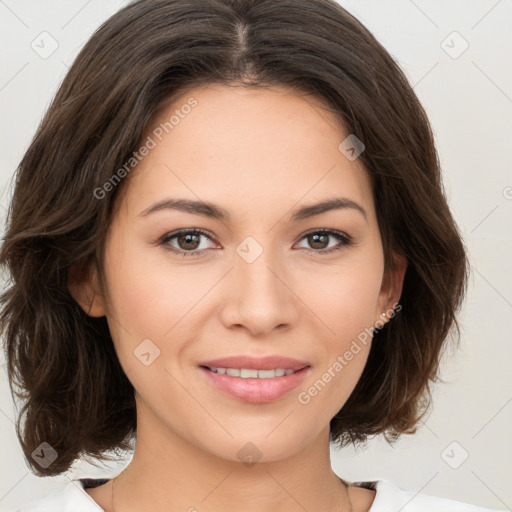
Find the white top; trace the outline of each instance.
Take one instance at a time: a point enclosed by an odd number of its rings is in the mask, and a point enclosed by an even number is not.
[[[437,497],[421,493],[419,494],[401,489],[391,482],[385,479],[351,483],[355,485],[370,488],[377,492],[369,512],[508,512],[503,509],[491,509],[445,498]],[[73,479],[66,487],[39,500],[30,502],[15,512],[106,512],[86,493],[84,480],[91,481],[100,481],[104,483],[109,479]]]

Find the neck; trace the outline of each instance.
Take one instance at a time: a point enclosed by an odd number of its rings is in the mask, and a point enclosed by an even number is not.
[[[278,512],[297,510],[325,510],[340,512],[352,512],[353,508],[346,484],[332,470],[330,461],[328,429],[301,451],[276,461],[247,463],[219,458],[167,430],[165,436],[157,436],[158,429],[143,422],[138,424],[136,448],[131,463],[112,483],[111,490],[112,498],[109,512],[133,512],[145,509],[150,502],[153,512],[175,512],[205,510],[217,512],[233,509],[248,512]]]
[[[351,498],[348,491],[349,484],[339,477],[339,481],[343,488],[342,494],[342,498],[327,509],[329,510],[343,512],[354,512],[354,510]],[[111,482],[111,506],[109,510],[105,509],[106,512],[115,512],[119,509],[115,505],[115,498],[114,500],[115,493],[114,489],[115,485],[115,481],[120,477],[115,477]],[[194,507],[190,507],[186,510],[189,512],[198,512]],[[296,499],[295,501],[303,508],[304,508]],[[128,509],[124,507],[120,509],[128,511]],[[119,502],[119,495],[118,500]]]

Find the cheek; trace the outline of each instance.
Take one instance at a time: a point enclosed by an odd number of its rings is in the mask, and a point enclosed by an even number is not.
[[[364,337],[358,337],[361,332],[355,320],[351,325],[349,321],[339,325],[335,339],[330,343],[324,345],[325,350],[309,380],[299,391],[297,398],[304,425],[308,425],[312,422],[316,425],[315,430],[321,429],[341,410],[351,395],[359,380],[366,364],[371,346],[371,336],[363,331]]]
[[[194,265],[170,263],[163,249],[130,246],[126,237],[122,246],[113,241],[106,258],[108,265],[108,283],[111,297],[109,325],[119,359],[126,373],[142,394],[144,389],[156,386],[155,371],[160,370],[164,382],[169,380],[169,375],[163,372],[165,368],[171,370],[180,360],[187,359],[190,341],[200,336],[201,323],[201,315],[205,315],[205,306],[208,302],[206,295],[219,279],[218,271],[213,268],[208,271],[199,272]],[[137,356],[147,352],[158,355],[148,368],[143,366]]]
[[[357,336],[358,332],[373,325],[375,312],[382,280],[381,266],[370,258],[361,259],[356,263],[348,263],[335,268],[320,268],[308,273],[307,285],[303,290],[303,297],[307,297],[307,303],[320,319],[336,333],[336,337],[342,341],[348,337]]]
[[[169,277],[169,270],[158,264],[148,264],[147,257],[148,251],[130,245],[128,233],[112,239],[106,249],[105,263],[109,292],[109,326],[119,357],[125,368],[132,367],[134,360],[134,352],[144,340],[151,340],[159,350],[163,351],[167,340],[171,335],[165,336],[186,312],[182,291],[186,286],[182,275],[178,273]]]
[[[125,327],[126,331],[149,337],[149,333],[161,338],[173,324],[176,317],[184,314],[183,299],[188,289],[186,275],[175,266],[176,271],[171,272],[162,248],[151,246],[147,243],[135,242],[137,235],[119,226],[106,248],[105,263],[110,293],[110,309],[112,314]]]
[[[338,411],[348,398],[358,381],[366,363],[371,346],[373,322],[382,279],[382,265],[373,257],[373,253],[369,250],[367,258],[360,252],[358,258],[339,266],[336,270],[323,268],[309,274],[308,285],[303,290],[305,301],[318,316],[323,324],[320,328],[325,334],[317,347],[317,368],[308,385],[313,385],[310,393],[306,390],[305,400],[311,399],[312,406],[309,411],[319,415],[324,420]],[[310,286],[314,281],[315,287]]]
[[[126,247],[110,259],[110,272],[108,276],[111,296],[109,326],[120,363],[126,375],[146,404],[154,404],[164,396],[178,396],[185,401],[183,391],[169,373],[174,374],[173,361],[180,361],[192,334],[187,313],[201,297],[200,290],[192,286],[186,275],[180,272],[172,272],[161,265],[149,265],[142,252]],[[194,292],[187,295],[187,289]]]
[[[318,273],[316,274],[317,292],[311,295],[312,288],[308,287],[309,293],[308,299],[313,306],[311,308],[328,328],[320,327],[325,334],[319,341],[316,352],[317,367],[305,386],[299,390],[303,393],[298,396],[298,402],[305,408],[301,411],[310,421],[313,417],[319,428],[327,422],[342,408],[357,384],[365,367],[371,346],[372,332],[370,328],[373,324],[376,304],[380,287],[381,278],[378,267],[373,267],[365,265],[347,267],[322,278]]]

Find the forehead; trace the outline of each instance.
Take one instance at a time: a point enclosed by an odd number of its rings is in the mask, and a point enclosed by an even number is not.
[[[336,196],[344,196],[363,204],[371,215],[373,208],[370,179],[360,160],[349,160],[340,149],[340,144],[348,135],[339,117],[317,98],[303,95],[283,87],[263,89],[217,85],[210,85],[190,90],[176,97],[163,108],[148,125],[142,139],[143,143],[151,139],[151,148],[130,175],[126,193],[131,215],[136,215],[152,201],[170,196],[185,197],[229,205],[229,211],[255,213],[248,207],[268,207],[284,209],[298,202],[307,203]]]

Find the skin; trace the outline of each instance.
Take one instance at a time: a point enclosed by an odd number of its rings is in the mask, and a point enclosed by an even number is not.
[[[329,449],[329,422],[345,403],[363,372],[371,344],[362,345],[359,353],[305,406],[298,401],[298,392],[308,390],[365,329],[373,325],[399,301],[406,264],[397,258],[398,269],[395,274],[385,273],[382,247],[368,175],[359,159],[350,162],[337,147],[348,135],[338,119],[317,100],[277,86],[267,90],[211,85],[183,93],[149,124],[146,136],[192,96],[199,102],[149,153],[129,175],[108,235],[104,265],[109,289],[101,294],[94,268],[83,280],[70,274],[70,292],[90,316],[106,316],[120,362],[137,392],[137,442],[132,462],[115,481],[115,511],[130,512],[151,508],[155,512],[244,510],[250,512],[315,510],[350,511],[349,497],[355,511],[368,511],[376,492],[356,487],[345,488],[331,468]],[[303,384],[284,397],[269,404],[253,404],[225,396],[211,386],[198,369],[200,361],[237,354],[289,356],[310,362],[311,370]],[[214,202],[232,214],[229,222],[169,209],[140,218],[139,212],[167,196]],[[364,207],[367,217],[352,208],[334,210],[291,223],[291,212],[302,206],[343,195]],[[161,237],[182,228],[201,228],[212,234],[210,239],[202,235],[196,250],[176,238],[166,243],[177,251],[202,252],[200,256],[181,257],[157,244]],[[320,252],[341,244],[333,235],[317,246],[303,234],[315,229],[334,229],[352,236],[355,244],[325,255]],[[143,339],[151,339],[161,354],[147,367],[133,354]],[[250,235],[264,251],[252,264],[240,257],[235,249]],[[104,509],[111,512],[111,482],[86,492]],[[262,454],[258,462],[250,467],[242,463],[236,453],[250,441]]]

